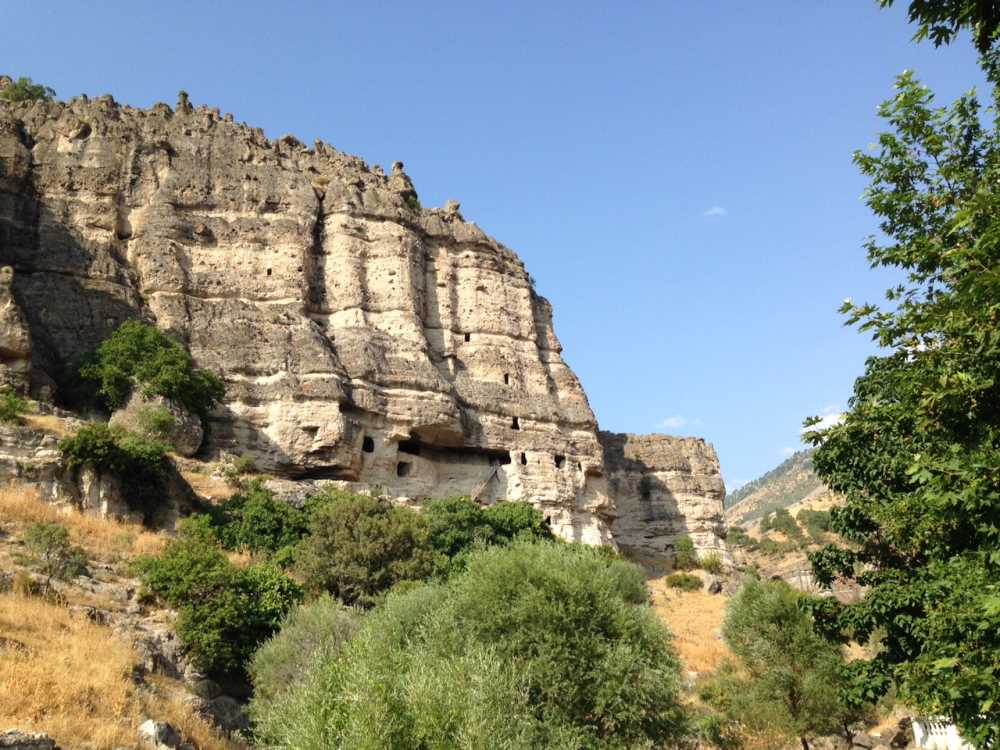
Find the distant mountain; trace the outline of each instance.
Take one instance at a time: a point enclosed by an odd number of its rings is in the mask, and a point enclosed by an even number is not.
[[[786,508],[805,499],[815,493],[825,492],[825,487],[814,471],[812,465],[813,449],[807,449],[795,453],[775,468],[728,495],[724,501],[727,519],[730,524],[744,524],[758,519],[767,513],[780,508]]]

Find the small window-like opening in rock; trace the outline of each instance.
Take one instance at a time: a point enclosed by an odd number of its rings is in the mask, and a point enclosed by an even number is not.
[[[512,424],[511,426],[513,430],[520,430],[519,418],[515,415],[512,419]]]
[[[527,465],[527,460],[526,455],[523,451],[520,455],[520,461],[521,465]]]
[[[409,475],[411,471],[412,467],[411,463],[403,461],[397,463],[396,472],[398,477],[405,477]]]
[[[505,385],[509,385],[510,383],[510,377],[509,373],[504,373],[503,379]]]
[[[370,453],[374,452],[374,442],[373,438],[369,436],[365,436],[363,439],[362,450],[366,453]]]
[[[471,340],[471,334],[469,333],[465,333],[464,336],[464,341],[466,342],[470,342]]]
[[[420,455],[420,444],[416,441],[409,440],[405,441],[401,441],[398,445],[398,451],[414,455]]]
[[[307,434],[314,437],[318,434],[319,426],[305,426],[301,429]]]
[[[273,275],[272,274],[272,269],[270,268],[269,267],[266,271],[266,275],[269,276]]]
[[[554,455],[554,461],[556,468],[562,468],[565,462],[565,456],[561,455]]]

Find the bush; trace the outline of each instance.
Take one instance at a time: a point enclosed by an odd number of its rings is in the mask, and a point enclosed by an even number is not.
[[[796,541],[801,541],[803,537],[802,531],[798,524],[786,508],[779,508],[772,514],[768,514],[762,519],[760,527],[762,533],[772,530],[780,532],[787,536],[789,540]]]
[[[176,427],[176,420],[167,407],[157,405],[145,405],[137,412],[137,423],[140,435],[155,440],[168,443]]]
[[[36,100],[52,100],[55,95],[55,91],[51,87],[33,83],[32,79],[28,77],[20,77],[0,91],[0,98],[7,101],[16,102]]]
[[[299,544],[295,553],[295,566],[307,589],[315,593],[327,591],[349,605],[372,606],[379,596],[399,581],[425,578],[433,572],[434,554],[429,542],[427,521],[414,510],[393,506],[387,499],[339,492],[326,492],[307,500],[306,509],[310,513],[309,534]]]
[[[223,477],[227,484],[233,487],[240,487],[243,482],[243,478],[256,472],[255,462],[252,454],[244,453],[223,468]]]
[[[107,339],[100,344],[96,352],[79,370],[81,377],[96,383],[100,394],[109,408],[117,408],[125,404],[135,386],[141,386],[144,397],[161,396],[183,406],[205,419],[212,407],[224,396],[224,384],[220,377],[208,371],[194,368],[192,359],[183,347],[154,326],[135,320],[125,322]]]
[[[840,732],[858,716],[847,709],[839,692],[844,661],[839,647],[823,639],[814,630],[804,596],[782,581],[748,580],[729,604],[723,626],[723,638],[740,663],[725,665],[705,687],[702,698],[753,733],[776,733],[788,738],[798,738],[805,749],[811,736]]]
[[[27,409],[27,401],[23,398],[9,385],[5,385],[0,390],[0,422],[5,423],[16,423],[20,421],[20,417]]]
[[[98,471],[114,475],[121,481],[129,504],[148,513],[152,508],[163,483],[167,464],[167,446],[160,442],[102,423],[93,422],[85,425],[74,435],[63,437],[57,445],[67,466],[72,469],[81,466],[89,466]]]
[[[698,567],[698,560],[693,541],[689,536],[682,536],[675,541],[674,548],[674,568],[678,570],[690,570]]]
[[[298,683],[255,713],[259,735],[268,747],[304,749],[337,747],[510,748],[636,748],[671,743],[684,729],[684,714],[679,702],[679,667],[667,632],[644,603],[647,597],[642,571],[626,562],[610,562],[590,549],[578,545],[517,543],[480,550],[470,555],[467,568],[445,582],[418,585],[405,592],[391,592],[382,606],[369,615],[344,651],[323,656]]]
[[[703,589],[703,581],[699,576],[686,573],[674,573],[666,577],[665,582],[668,587],[690,592],[691,591],[697,591]]]
[[[813,539],[818,541],[822,539],[824,534],[830,532],[831,528],[831,518],[830,511],[826,510],[814,510],[806,509],[799,512],[797,516],[797,521],[805,526],[806,530]]]
[[[255,552],[275,553],[292,548],[306,533],[309,525],[306,512],[274,498],[274,494],[259,481],[249,482],[243,489],[210,511],[211,524],[224,547],[231,550],[246,549]]]
[[[447,499],[429,501],[422,514],[428,522],[430,543],[436,553],[435,574],[444,577],[464,566],[465,559],[475,546],[486,546],[494,544],[506,544],[516,539],[531,541],[552,540],[552,534],[541,512],[526,502],[503,502],[484,508],[465,496]]]
[[[178,536],[170,542],[160,557],[144,558],[137,564],[144,586],[178,610],[177,633],[198,666],[215,673],[241,673],[256,648],[276,631],[287,611],[302,598],[301,588],[278,568],[269,564],[256,564],[241,571],[230,563],[203,518],[182,523]]]
[[[728,531],[727,540],[739,547],[751,550],[756,549],[756,541],[746,533],[745,529],[735,526],[731,526]]]
[[[256,711],[265,711],[279,695],[293,687],[313,663],[337,655],[355,633],[361,622],[361,612],[347,608],[325,593],[310,603],[293,607],[284,617],[279,631],[270,639],[261,645],[253,657],[249,670],[254,686],[254,703]]]
[[[724,566],[722,558],[720,554],[716,552],[711,552],[707,554],[699,557],[699,567],[707,572],[717,575],[723,572]]]
[[[68,530],[59,524],[51,522],[34,523],[26,529],[24,536],[25,544],[32,560],[46,578],[44,589],[48,590],[52,579],[65,580],[87,573],[87,560],[84,551],[70,543]]]

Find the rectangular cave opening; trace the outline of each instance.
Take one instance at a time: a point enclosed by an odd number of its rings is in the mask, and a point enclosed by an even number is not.
[[[362,448],[363,452],[368,453],[373,453],[375,447],[373,438],[369,436],[365,436],[363,439]]]
[[[527,460],[525,452],[521,452],[520,457],[520,463],[522,466],[527,465]]]
[[[266,275],[270,277],[272,274],[272,270],[271,268],[267,268],[266,271]]]
[[[465,333],[464,336],[464,341],[466,342],[470,342],[471,340],[471,334],[469,333]]]
[[[511,429],[515,430],[520,430],[519,418],[515,415],[512,419]]]
[[[397,463],[396,470],[397,477],[405,477],[410,475],[412,468],[411,462],[401,461]]]
[[[555,455],[554,458],[555,467],[558,469],[562,468],[565,462],[565,455]]]
[[[509,373],[504,373],[503,378],[504,384],[509,386],[510,382],[510,377]]]

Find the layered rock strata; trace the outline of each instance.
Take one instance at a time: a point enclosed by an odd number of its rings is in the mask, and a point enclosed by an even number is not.
[[[440,209],[422,209],[400,162],[387,174],[319,141],[310,149],[289,135],[275,140],[212,109],[191,107],[185,94],[175,109],[160,103],[147,110],[121,106],[108,97],[0,105],[0,262],[14,267],[13,292],[30,328],[32,388],[57,390],[68,362],[93,347],[127,318],[142,317],[178,336],[201,366],[223,375],[228,395],[209,423],[202,455],[251,452],[259,468],[290,479],[379,485],[394,496],[410,498],[464,494],[483,502],[526,498],[542,509],[560,536],[592,543],[610,543],[616,500],[604,476],[606,451],[581,384],[562,359],[548,302],[536,294],[518,255],[464,220],[455,201]]]
[[[690,536],[701,555],[715,551],[725,560],[729,558],[725,543],[726,526],[722,508],[725,490],[719,470],[718,458],[712,445],[699,438],[681,438],[662,435],[638,435],[600,432],[599,437],[603,448],[609,495],[614,498],[618,517],[614,525],[614,537],[621,550],[632,558],[655,565],[671,560],[676,540],[682,536]]]

